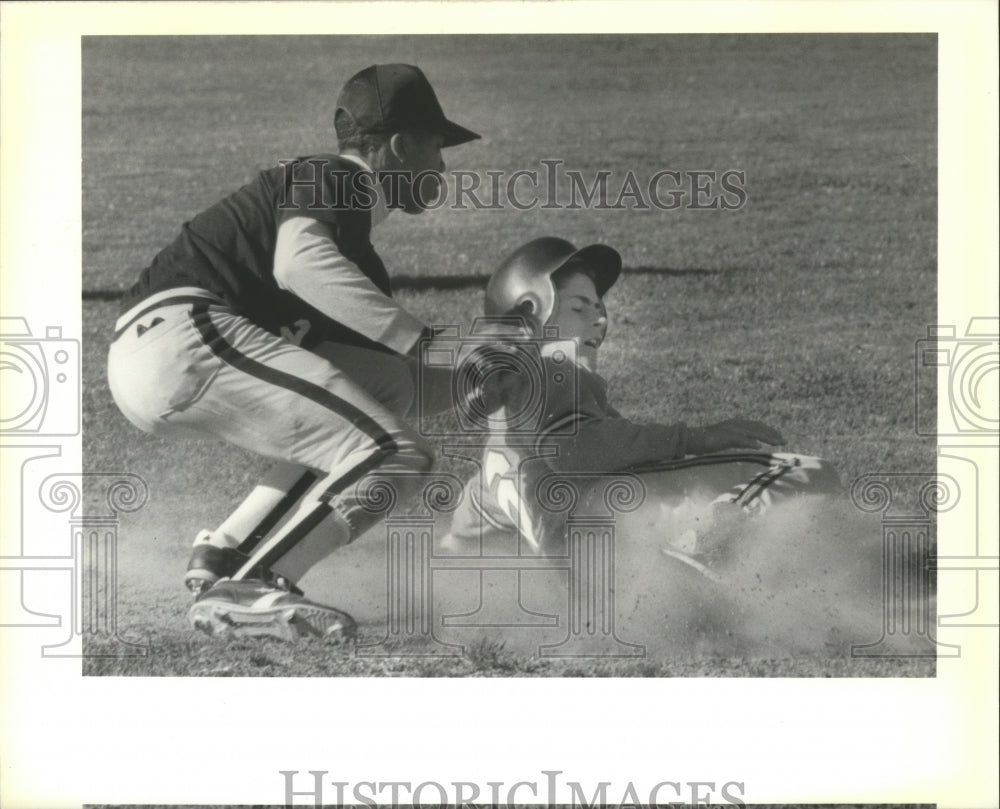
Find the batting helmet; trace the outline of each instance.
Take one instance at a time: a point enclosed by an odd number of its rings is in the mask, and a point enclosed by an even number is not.
[[[489,280],[485,295],[485,315],[490,316],[502,316],[516,314],[527,316],[540,328],[552,316],[555,304],[555,290],[551,276],[571,261],[579,261],[595,272],[594,279],[597,293],[603,297],[619,277],[622,266],[621,258],[617,251],[606,245],[594,244],[578,249],[567,241],[556,237],[541,237],[525,244],[506,257]]]

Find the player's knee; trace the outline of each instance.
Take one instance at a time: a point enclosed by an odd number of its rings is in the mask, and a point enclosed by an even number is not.
[[[413,405],[415,393],[414,383],[409,373],[404,372],[394,375],[391,384],[387,384],[382,404],[393,413],[402,418],[410,411]]]
[[[433,468],[435,460],[434,450],[428,447],[418,451],[415,456],[414,461],[414,470],[421,472],[428,472]]]
[[[121,413],[134,425],[145,432],[155,434],[158,426],[156,397],[162,394],[148,384],[148,379],[136,370],[135,365],[128,362],[128,357],[123,355],[118,345],[113,343],[109,352],[107,371],[109,389],[113,400]]]
[[[398,462],[415,472],[427,472],[431,470],[435,461],[435,453],[433,447],[419,435],[413,433],[406,436],[405,440],[398,442],[398,449],[395,457]]]

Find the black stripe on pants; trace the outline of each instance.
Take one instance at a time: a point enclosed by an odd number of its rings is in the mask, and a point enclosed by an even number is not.
[[[276,545],[258,558],[253,558],[240,570],[266,570],[289,551],[332,512],[331,500],[398,450],[398,446],[392,437],[372,418],[352,404],[319,385],[265,365],[243,354],[223,337],[211,320],[207,305],[192,306],[192,321],[209,350],[224,363],[264,382],[284,388],[305,397],[337,414],[365,433],[377,445],[373,453],[332,483],[323,493],[317,506],[308,514]],[[239,573],[233,578],[242,578]]]
[[[393,453],[377,450],[363,462],[357,465],[335,481],[324,491],[314,509],[302,518],[283,539],[259,556],[251,557],[241,570],[246,569],[246,575],[251,575],[256,571],[267,571],[333,512],[332,499],[380,464]],[[238,571],[234,579],[245,578]]]
[[[225,340],[211,320],[206,306],[194,306],[192,310],[191,317],[204,342],[214,355],[230,366],[262,381],[294,392],[334,412],[370,437],[380,449],[389,452],[397,451],[398,447],[390,435],[373,419],[354,405],[322,387],[288,373],[272,368],[246,356]]]
[[[249,534],[239,545],[238,550],[249,555],[301,498],[318,479],[317,474],[309,470],[305,470],[303,474],[276,505]]]

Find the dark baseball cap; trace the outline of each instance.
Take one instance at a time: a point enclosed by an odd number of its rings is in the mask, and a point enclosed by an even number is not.
[[[405,64],[381,64],[365,68],[347,81],[338,98],[337,110],[344,110],[352,116],[362,134],[385,134],[415,129],[443,135],[445,148],[478,139],[482,136],[447,119],[427,78],[418,67]]]

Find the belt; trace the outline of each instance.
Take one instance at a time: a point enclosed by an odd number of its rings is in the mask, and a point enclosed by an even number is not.
[[[226,304],[222,299],[205,290],[195,287],[180,287],[161,291],[142,300],[118,318],[116,322],[113,340],[117,340],[131,325],[153,310],[167,306],[188,303],[209,303],[219,305]]]

